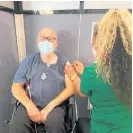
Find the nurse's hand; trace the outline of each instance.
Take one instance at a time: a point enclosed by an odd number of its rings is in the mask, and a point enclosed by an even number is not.
[[[41,121],[41,116],[40,112],[36,106],[35,106],[33,102],[31,102],[27,104],[26,109],[28,114],[30,118],[33,122],[40,123]]]
[[[81,62],[77,61],[76,61],[72,63],[74,64],[73,65],[75,69],[78,74],[82,75],[82,74],[84,70],[84,66]]]
[[[73,66],[66,64],[65,69],[64,71],[66,75],[70,78],[76,75],[77,75],[77,74]]]

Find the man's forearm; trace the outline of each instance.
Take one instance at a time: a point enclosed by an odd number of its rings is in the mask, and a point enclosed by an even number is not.
[[[52,100],[50,104],[54,105],[52,106],[55,107],[59,105],[69,98],[70,97],[76,92],[66,88],[63,92],[61,92],[59,96],[57,96],[53,101]]]
[[[71,80],[70,79],[66,79],[66,87],[55,99],[51,101],[48,105],[49,106],[52,108],[54,108],[61,104],[62,103],[74,94],[75,94],[75,88]]]
[[[28,97],[26,92],[21,84],[17,83],[14,83],[12,86],[12,93],[15,98],[26,107],[30,104],[33,104],[32,100]]]

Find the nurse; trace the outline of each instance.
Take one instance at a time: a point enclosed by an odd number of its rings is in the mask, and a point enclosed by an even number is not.
[[[68,65],[65,68],[65,72],[71,79],[76,89],[76,92],[81,96],[90,98],[91,103],[93,107],[91,115],[91,122],[90,133],[131,133],[132,131],[131,99],[132,99],[132,68],[132,17],[129,11],[125,9],[116,10],[110,9],[105,15],[100,22],[98,26],[98,34],[92,38],[94,39],[93,43],[93,49],[95,56],[96,61],[92,64],[84,69],[82,63],[74,62],[73,67]],[[81,82],[77,73],[81,73]]]

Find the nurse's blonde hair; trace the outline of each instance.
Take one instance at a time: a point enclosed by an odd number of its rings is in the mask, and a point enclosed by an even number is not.
[[[98,20],[94,26],[93,36],[94,34],[94,36],[98,34],[99,25],[100,23],[100,19],[99,22]]]
[[[110,9],[104,16],[102,20],[101,19],[99,25],[98,29],[98,33],[96,41],[96,47],[97,47],[96,51],[97,55],[96,54],[97,67],[97,71],[98,75],[102,76],[103,80],[108,83],[112,85],[115,91],[118,92],[122,99],[127,98],[132,87],[132,18],[131,14],[128,10],[124,9]]]

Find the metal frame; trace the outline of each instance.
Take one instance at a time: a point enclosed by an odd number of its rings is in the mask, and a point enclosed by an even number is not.
[[[80,1],[80,4],[79,9],[71,10],[52,10],[53,12],[53,14],[103,14],[107,12],[109,10],[107,9],[84,9],[84,1]],[[8,8],[9,7],[0,6],[0,10],[11,13],[16,14],[32,15],[42,15],[38,12],[40,11],[34,10],[23,10],[23,8],[22,1],[14,1],[14,9]],[[130,9],[129,10],[132,14],[132,9]]]
[[[5,7],[0,5],[0,10],[3,11],[11,13],[13,13],[13,14],[17,12],[13,9]]]
[[[16,12],[16,14],[21,14],[23,12],[23,8],[22,1],[14,1],[14,8]]]

